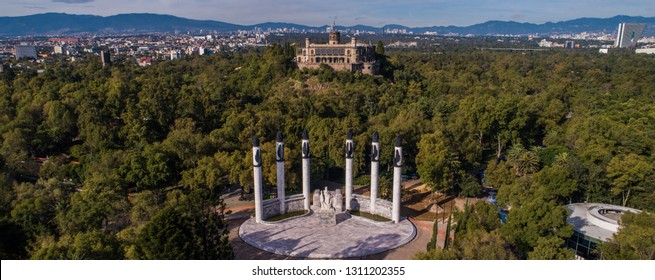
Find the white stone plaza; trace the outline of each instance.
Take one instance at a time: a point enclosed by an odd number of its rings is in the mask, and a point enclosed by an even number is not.
[[[256,223],[252,218],[243,223],[239,229],[239,235],[243,241],[259,249],[276,254],[298,257],[313,258],[355,258],[383,252],[399,247],[411,241],[416,236],[416,229],[410,221],[405,219],[398,223],[386,222],[376,222],[368,219],[350,215],[346,213],[341,213],[337,215],[337,224],[333,226],[320,225],[319,218],[316,214],[288,219],[278,223]]]

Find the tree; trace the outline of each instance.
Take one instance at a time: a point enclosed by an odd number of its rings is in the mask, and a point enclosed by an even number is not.
[[[547,167],[535,174],[533,182],[536,187],[540,188],[539,191],[543,192],[543,197],[553,197],[562,202],[570,202],[571,195],[578,190],[578,182],[573,178],[568,169],[559,165]]]
[[[48,158],[46,162],[42,165],[39,171],[40,177],[44,179],[56,178],[59,180],[64,180],[64,170],[63,166],[65,163],[64,158],[59,156],[54,156],[49,158]]]
[[[502,161],[495,159],[489,160],[489,162],[485,171],[485,178],[490,186],[496,189],[501,189],[502,186],[509,185],[513,183],[516,177],[511,170],[511,165],[506,161]]]
[[[16,195],[11,212],[11,221],[19,226],[30,239],[34,238],[39,235],[44,235],[56,233],[57,227],[54,219],[56,215],[63,207],[68,199],[68,192],[54,178],[49,181],[39,181],[35,184],[27,183],[15,184],[14,189]]]
[[[68,107],[59,101],[50,101],[43,106],[47,116],[44,122],[47,128],[48,136],[56,142],[69,141],[66,137],[70,137],[76,130],[76,121],[73,114]]]
[[[27,160],[29,156],[28,144],[27,139],[28,141],[29,137],[19,129],[15,129],[15,130],[7,132],[2,135],[3,142],[0,148],[0,155],[2,155],[2,161],[10,170],[17,170],[21,168]]]
[[[87,232],[82,232],[78,233],[73,236],[69,235],[65,235],[61,237],[56,242],[53,236],[43,236],[39,238],[38,244],[34,252],[32,252],[31,258],[37,260],[60,260],[64,259],[73,260],[116,260],[123,259],[123,254],[121,246],[116,236],[105,233],[99,230],[95,230]]]
[[[507,242],[496,232],[489,233],[483,230],[476,230],[467,233],[455,240],[454,248],[446,250],[435,250],[419,253],[414,257],[415,259],[430,260],[428,259],[437,260],[506,260],[517,259],[517,256],[511,243]]]
[[[228,241],[227,233],[227,226],[211,201],[209,191],[197,189],[181,199],[177,204],[171,205],[161,210],[143,229],[138,235],[135,246],[136,256],[141,259],[223,259],[229,259],[233,257],[232,250]]]
[[[24,258],[27,254],[26,248],[27,242],[27,237],[25,233],[19,225],[13,222],[6,218],[0,218],[0,259],[6,260],[11,259],[20,259]]]
[[[127,199],[117,187],[108,187],[95,183],[94,179],[90,179],[85,182],[85,185],[80,192],[74,193],[71,197],[68,211],[60,211],[57,216],[57,221],[62,232],[68,233],[72,235],[78,232],[84,232],[101,229],[113,233],[117,232],[127,225],[127,220],[123,214],[130,208]]]
[[[534,250],[528,253],[528,259],[533,260],[574,260],[575,253],[570,249],[565,247],[565,243],[563,239],[556,237],[542,237],[537,240],[537,245]]]
[[[501,227],[501,219],[498,207],[495,204],[484,201],[479,201],[473,205],[472,210],[469,216],[469,222],[467,222],[468,230],[472,230],[478,228],[484,229],[485,231],[490,232],[494,231]]]
[[[182,172],[182,177],[181,184],[193,188],[200,188],[213,189],[225,183],[226,173],[216,157],[204,157],[197,161],[197,167]]]
[[[375,49],[376,54],[380,56],[384,56],[385,55],[385,51],[383,42],[380,40],[378,40],[377,45]]]
[[[437,249],[438,233],[438,220],[435,216],[435,219],[433,225],[432,234],[430,242],[426,245],[426,251],[432,251]]]
[[[507,218],[506,222],[500,229],[501,236],[505,237],[517,246],[521,256],[527,256],[527,253],[533,251],[535,247],[548,245],[556,245],[559,243],[551,241],[539,243],[542,238],[555,238],[564,240],[572,235],[573,231],[572,226],[565,221],[568,214],[567,210],[554,202],[535,196],[520,207],[512,209]],[[539,249],[543,251],[544,247]]]
[[[228,178],[228,182],[231,184],[237,184],[241,186],[244,192],[248,192],[253,186],[252,169],[252,153],[248,153],[237,150],[231,153],[220,152],[214,156],[221,163],[222,169],[226,170]]]
[[[467,174],[465,175],[464,175],[461,183],[460,184],[461,191],[460,194],[461,195],[468,197],[474,197],[478,195],[482,190],[482,189],[476,178],[470,175],[471,174]]]
[[[199,159],[200,155],[208,150],[208,142],[203,138],[202,134],[198,133],[195,122],[187,118],[182,119],[176,119],[174,124],[171,129],[166,138],[162,143],[162,148],[167,151],[173,154],[180,159],[181,165],[184,168],[192,167]]]
[[[528,174],[535,173],[539,168],[539,158],[537,153],[531,150],[527,150],[520,144],[515,144],[510,149],[507,156],[508,160],[514,168],[517,176],[524,176]]]
[[[456,154],[451,152],[447,146],[441,131],[438,130],[433,133],[423,135],[418,145],[419,151],[416,158],[418,172],[424,182],[428,184],[434,191],[440,190],[441,191],[451,189],[454,185],[459,173],[459,168],[461,164]]]
[[[634,192],[644,191],[648,188],[652,186],[653,174],[653,165],[644,157],[632,153],[625,156],[621,155],[613,157],[608,164],[606,169],[608,177],[612,186],[612,193],[615,195],[621,195],[623,207],[627,205],[631,194]]]
[[[602,259],[611,260],[655,260],[655,214],[643,211],[637,214],[630,212],[625,212],[621,218],[621,225],[617,233],[615,233],[611,240],[603,243],[597,247]]]
[[[161,144],[147,145],[142,152],[136,152],[120,169],[126,180],[141,189],[155,189],[167,187],[176,175],[177,163],[173,156],[163,149]]]

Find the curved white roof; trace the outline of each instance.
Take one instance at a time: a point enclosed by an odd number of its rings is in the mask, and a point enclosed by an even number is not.
[[[573,213],[567,218],[567,222],[573,225],[574,230],[587,236],[593,238],[603,241],[606,241],[612,238],[613,234],[617,232],[620,225],[620,218],[623,212],[628,211],[638,213],[641,211],[632,208],[614,205],[598,203],[577,203],[565,206]]]

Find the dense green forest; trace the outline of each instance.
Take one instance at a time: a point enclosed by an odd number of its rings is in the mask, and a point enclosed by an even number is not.
[[[293,63],[293,47],[276,45],[266,48],[162,62],[143,68],[127,62],[104,68],[97,57],[89,56],[85,61],[49,63],[43,73],[16,69],[3,72],[0,84],[1,244],[2,258],[66,259],[231,259],[220,193],[226,186],[240,185],[247,191],[252,183],[250,141],[254,133],[262,140],[265,185],[275,186],[274,141],[277,130],[283,132],[286,144],[287,192],[300,191],[300,135],[306,127],[312,144],[312,179],[329,179],[344,165],[343,152],[346,131],[352,128],[356,145],[354,169],[359,176],[368,174],[371,134],[380,133],[382,173],[390,172],[393,140],[397,134],[404,138],[405,173],[416,173],[436,191],[472,196],[480,192],[480,184],[498,190],[498,203],[511,210],[506,223],[499,224],[496,210],[480,203],[459,214],[453,250],[427,252],[421,258],[572,258],[571,252],[561,248],[571,232],[563,205],[573,202],[604,202],[655,211],[655,59],[651,56],[619,52],[605,54],[583,51],[553,51],[529,53],[496,52],[473,50],[431,50],[380,53],[384,74],[376,76],[338,72],[325,67],[315,70],[298,70]]]

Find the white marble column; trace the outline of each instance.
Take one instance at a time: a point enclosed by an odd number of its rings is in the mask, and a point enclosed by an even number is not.
[[[400,220],[401,189],[401,185],[402,161],[402,150],[401,143],[402,145],[402,140],[399,135],[396,139],[395,144],[393,159],[394,170],[393,181],[393,189],[392,212],[392,221],[397,224]]]
[[[310,210],[310,154],[309,139],[307,130],[305,129],[302,135],[302,182],[304,201],[304,210]]]
[[[346,165],[345,176],[345,205],[346,211],[351,210],[351,204],[353,188],[352,184],[353,178],[353,164],[354,144],[352,138],[352,132],[349,128],[347,135],[347,138],[345,148]]]
[[[373,213],[376,209],[376,200],[378,196],[378,187],[379,165],[380,154],[379,149],[379,136],[377,132],[374,132],[372,139],[371,162],[371,170],[370,193],[370,212]]]
[[[280,202],[280,214],[286,214],[285,195],[285,185],[284,162],[284,144],[281,131],[278,131],[276,138],[276,151],[277,183],[277,189],[278,199]]]
[[[252,141],[253,149],[253,166],[254,176],[253,174],[254,182],[255,208],[255,223],[261,223],[262,219],[262,213],[263,209],[262,200],[262,161],[259,140],[255,134]]]

